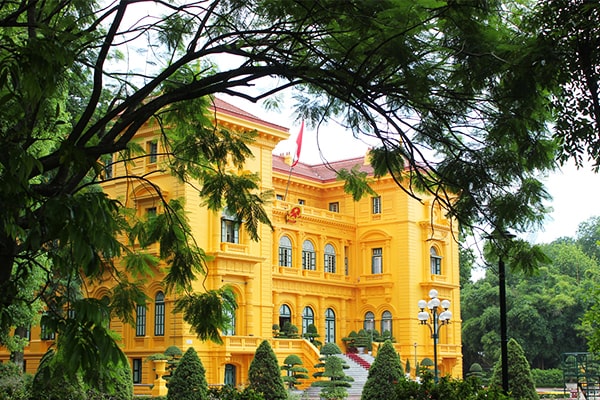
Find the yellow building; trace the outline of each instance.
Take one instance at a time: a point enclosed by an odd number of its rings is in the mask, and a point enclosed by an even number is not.
[[[457,231],[430,199],[418,201],[410,197],[389,177],[374,180],[372,186],[378,195],[355,202],[343,189],[343,182],[337,180],[333,171],[358,165],[362,171],[370,172],[371,168],[363,158],[332,162],[331,166],[298,164],[291,170],[284,157],[272,155],[275,145],[289,136],[287,128],[266,122],[222,101],[216,101],[217,124],[259,132],[257,139],[251,146],[254,157],[247,161],[246,169],[259,173],[264,190],[272,189],[277,197],[267,208],[274,227],[260,226],[260,241],[256,242],[224,212],[214,213],[201,206],[197,192],[190,186],[179,182],[168,173],[149,174],[147,179],[160,186],[166,199],[185,199],[185,207],[198,245],[215,258],[209,263],[207,280],[197,280],[197,290],[230,285],[236,293],[239,306],[235,316],[235,328],[225,333],[223,346],[199,341],[182,320],[182,315],[172,313],[174,297],[164,294],[159,275],[145,286],[147,294],[153,301],[138,310],[136,327],[113,320],[110,327],[121,335],[123,348],[132,364],[136,394],[164,394],[164,382],[157,380],[155,369],[162,367],[146,358],[173,345],[185,350],[193,345],[204,363],[209,384],[244,384],[254,352],[263,339],[269,339],[281,362],[289,354],[299,354],[310,373],[318,358],[318,350],[308,341],[301,339],[273,339],[273,324],[283,325],[289,321],[302,331],[313,322],[323,342],[335,342],[344,350],[343,337],[364,327],[391,332],[404,363],[433,357],[433,342],[430,330],[418,322],[418,300],[428,298],[429,290],[436,288],[440,299],[451,300],[452,322],[439,330],[438,362],[440,374],[462,377],[461,333]],[[135,186],[116,180],[103,184],[107,194],[137,208],[139,213],[160,212],[161,203],[147,185]],[[28,372],[34,372],[48,343],[34,328],[26,354]],[[146,125],[137,135],[150,154],[160,154],[156,129]],[[140,174],[160,169],[161,155],[137,164],[130,172]],[[108,288],[98,287],[92,296],[100,298],[107,293]],[[116,177],[123,173],[120,163],[113,172]],[[6,359],[6,353],[0,353],[0,358]]]

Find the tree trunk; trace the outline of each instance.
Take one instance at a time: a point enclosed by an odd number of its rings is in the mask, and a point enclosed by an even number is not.
[[[13,363],[17,364],[22,371],[24,371],[24,354],[22,350],[18,351],[15,351],[11,352],[10,359]],[[14,334],[16,337],[25,338],[27,334],[27,327],[22,326],[15,328],[15,332]]]

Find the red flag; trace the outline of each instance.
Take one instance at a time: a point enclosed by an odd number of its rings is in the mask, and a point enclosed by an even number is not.
[[[300,129],[298,136],[297,135],[296,142],[297,146],[296,151],[295,158],[292,164],[293,168],[299,161],[300,154],[302,145],[302,140],[304,125],[304,121],[303,119]]]

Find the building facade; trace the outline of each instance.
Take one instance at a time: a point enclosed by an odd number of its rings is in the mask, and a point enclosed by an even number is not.
[[[151,302],[138,308],[135,327],[114,320],[110,325],[122,338],[122,346],[131,362],[136,394],[164,394],[164,382],[157,373],[159,365],[147,360],[150,355],[163,352],[168,346],[177,346],[184,351],[193,345],[207,370],[209,384],[245,384],[254,352],[262,340],[269,339],[281,362],[289,354],[299,354],[312,375],[319,351],[308,340],[273,338],[273,325],[294,324],[302,334],[311,323],[316,326],[322,342],[335,342],[344,350],[343,337],[362,328],[390,331],[404,364],[409,359],[412,366],[426,358],[433,359],[434,348],[430,330],[418,322],[418,300],[427,299],[430,289],[437,289],[440,299],[451,300],[452,322],[439,330],[438,364],[441,375],[462,376],[461,333],[457,230],[428,197],[419,201],[412,198],[389,177],[373,180],[372,186],[377,194],[357,201],[344,192],[344,183],[337,180],[333,170],[356,167],[369,174],[371,168],[364,157],[319,165],[296,164],[292,169],[284,156],[273,155],[273,150],[280,141],[288,138],[288,129],[261,120],[238,108],[216,100],[216,124],[238,129],[257,130],[258,138],[251,146],[254,157],[248,160],[245,169],[259,174],[264,190],[272,190],[276,197],[266,207],[275,230],[263,225],[259,229],[260,241],[252,241],[244,229],[226,212],[213,212],[202,206],[195,188],[178,181],[168,173],[161,173],[161,151],[156,128],[145,126],[136,137],[151,156],[129,168],[133,174],[145,174],[153,184],[160,186],[166,199],[183,199],[196,242],[213,258],[208,264],[208,276],[195,282],[199,291],[230,285],[236,294],[238,305],[231,330],[223,333],[224,344],[219,345],[198,340],[178,314],[173,313],[174,296],[164,292],[160,276],[144,285]],[[160,213],[161,202],[147,185],[135,185],[116,180],[104,183],[104,190],[110,195],[137,209],[138,213]],[[52,338],[40,336],[39,329],[33,328],[25,355],[27,371],[33,373]],[[108,287],[96,287],[93,297],[101,298],[108,293]],[[112,174],[121,176],[123,164],[115,164]]]

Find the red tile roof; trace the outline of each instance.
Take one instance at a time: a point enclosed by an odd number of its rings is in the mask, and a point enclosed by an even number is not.
[[[349,170],[358,165],[360,171],[365,172],[372,176],[373,170],[372,166],[364,164],[364,157],[358,157],[334,162],[311,165],[300,162],[292,168],[292,175],[295,176],[317,181],[324,182],[332,181],[336,180],[336,171],[343,169]],[[290,170],[290,166],[285,163],[285,157],[281,156],[273,155],[273,170],[282,173],[288,174]]]
[[[219,112],[244,119],[274,128],[289,132],[289,128],[276,124],[266,121],[244,110],[221,99],[216,96],[213,101],[215,109]]]
[[[349,159],[326,163],[311,165],[299,162],[292,170],[292,175],[312,180],[323,182],[333,181],[337,179],[336,172],[342,169],[350,170],[358,164],[360,171],[372,174],[373,170],[371,166],[364,163],[364,157],[357,157]],[[238,107],[227,102],[215,96],[214,101],[214,105],[217,111],[279,129],[289,132],[289,128],[284,127],[263,120]],[[282,156],[273,155],[273,170],[288,174],[291,167],[283,161],[286,159]]]

